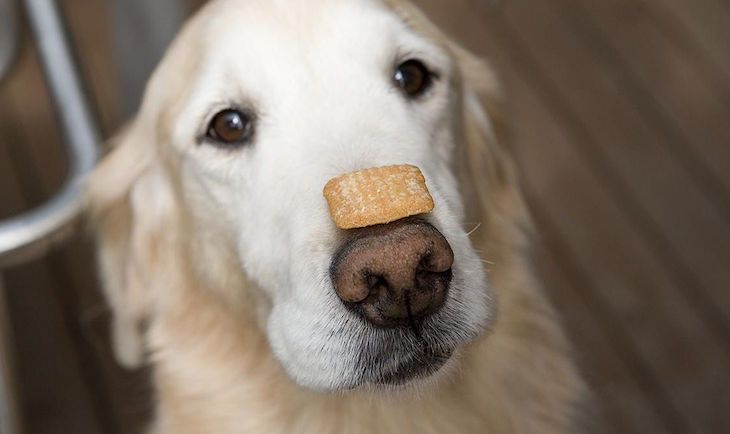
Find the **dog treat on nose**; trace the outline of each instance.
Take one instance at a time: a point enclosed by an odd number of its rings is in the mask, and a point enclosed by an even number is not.
[[[329,181],[324,188],[324,195],[328,202],[330,213],[337,227],[344,229],[360,228],[388,223],[411,216],[431,212],[435,205],[426,185],[425,179],[419,168],[411,165],[398,165],[363,170],[339,176]]]

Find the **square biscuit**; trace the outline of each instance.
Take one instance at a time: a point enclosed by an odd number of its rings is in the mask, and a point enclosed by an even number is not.
[[[418,167],[410,165],[398,165],[362,170],[339,176],[329,181],[324,188],[324,195],[327,200],[332,218],[337,226],[342,229],[360,228],[393,222],[410,216],[432,212],[435,204],[429,192],[423,175]]]

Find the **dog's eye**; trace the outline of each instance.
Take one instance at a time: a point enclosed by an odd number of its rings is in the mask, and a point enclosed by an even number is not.
[[[227,109],[215,115],[210,124],[207,131],[207,137],[217,143],[228,146],[236,146],[243,145],[251,139],[254,130],[252,117],[243,112],[233,109]]]
[[[398,87],[408,96],[414,98],[419,96],[426,92],[431,86],[433,79],[433,75],[425,65],[420,60],[411,59],[399,65],[395,72],[394,79]]]

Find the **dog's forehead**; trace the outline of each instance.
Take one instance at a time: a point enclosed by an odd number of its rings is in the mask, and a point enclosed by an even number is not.
[[[350,29],[350,32],[357,33],[368,27],[372,30],[381,29],[397,17],[392,8],[379,0],[219,0],[209,9],[209,18],[213,24],[208,30],[217,31],[234,36],[256,33],[260,35],[262,30],[269,30],[274,34],[300,37],[304,40],[312,41],[328,35],[341,34]]]
[[[307,65],[311,68],[326,68],[329,61],[347,62],[370,61],[374,58],[389,56],[402,45],[423,46],[428,43],[409,28],[389,6],[379,0],[223,0],[215,9],[204,32],[207,49],[212,61],[240,60],[247,63],[255,62],[265,67],[267,62],[278,59],[286,59],[290,64]]]
[[[266,22],[267,24],[280,23],[290,27],[309,27],[314,22],[321,23],[340,14],[353,12],[357,13],[392,10],[387,4],[379,0],[217,0],[216,9],[213,13],[221,17],[231,18],[235,21],[244,20],[260,22]]]
[[[336,112],[356,113],[352,106],[377,106],[392,95],[389,78],[397,64],[412,56],[423,59],[438,71],[447,75],[454,65],[450,53],[437,39],[415,31],[407,20],[392,7],[393,0],[251,0],[218,0],[208,5],[177,42],[177,49],[166,63],[153,88],[164,88],[182,103],[173,110],[167,108],[168,118],[176,120],[174,130],[175,143],[181,143],[195,125],[201,125],[217,110],[230,106],[244,106],[265,114],[267,120],[296,117],[302,121],[315,118],[317,113],[334,113],[327,107],[337,107]],[[193,50],[196,54],[193,68],[180,68],[174,60],[185,59]],[[180,92],[170,91],[170,83],[176,80],[182,83]],[[179,79],[180,70],[188,75],[184,81]],[[302,110],[312,113],[309,117],[301,117]]]

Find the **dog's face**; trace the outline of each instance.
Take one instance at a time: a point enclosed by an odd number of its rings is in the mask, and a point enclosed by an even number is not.
[[[167,128],[158,154],[175,161],[164,172],[191,222],[202,262],[213,261],[224,252],[234,256],[237,270],[252,286],[225,288],[229,292],[257,291],[258,297],[245,297],[245,302],[255,303],[272,350],[291,378],[305,387],[323,390],[343,390],[372,385],[402,385],[438,372],[460,348],[477,338],[491,324],[494,308],[482,263],[471,244],[463,222],[464,210],[452,159],[461,139],[463,97],[458,65],[446,45],[415,30],[390,6],[375,0],[320,1],[223,0],[208,7],[194,34],[197,60],[174,111],[159,113]],[[386,327],[373,323],[338,297],[332,278],[333,259],[352,236],[334,225],[321,190],[331,178],[354,170],[407,163],[421,168],[436,206],[433,212],[416,220],[443,235],[454,255],[447,281],[448,293],[440,306],[418,320]],[[164,80],[153,80],[148,96],[163,92]],[[163,63],[161,69],[171,76],[173,66]],[[200,268],[218,269],[213,263]]]

